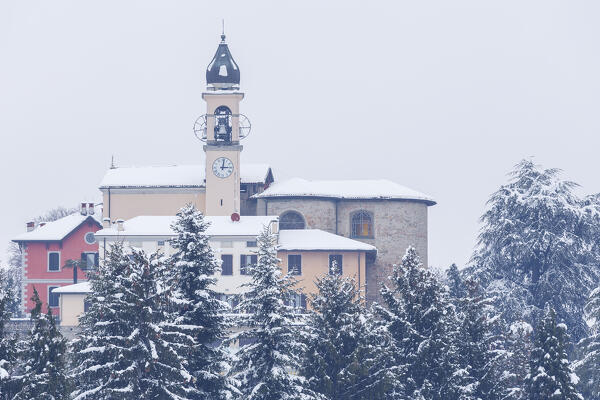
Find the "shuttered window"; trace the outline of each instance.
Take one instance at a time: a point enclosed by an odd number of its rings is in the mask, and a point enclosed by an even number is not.
[[[49,252],[48,255],[48,271],[59,271],[60,269],[60,253],[58,252]]]
[[[233,275],[233,255],[221,255],[222,263],[221,267],[222,271],[221,275]]]
[[[257,264],[257,255],[241,255],[240,258],[240,274],[243,275],[251,275],[252,272],[250,268]]]
[[[340,254],[331,254],[333,255],[329,255],[329,273],[332,274],[337,274],[341,275],[343,271],[343,256]]]
[[[59,288],[54,286],[50,286],[49,288],[48,286],[48,305],[51,307],[58,307],[59,305],[59,294],[55,293],[53,293],[53,290]]]
[[[289,273],[293,275],[301,275],[302,271],[302,266],[301,255],[288,255],[288,273]]]
[[[93,269],[98,267],[99,265],[99,255],[98,253],[90,252],[83,252],[85,253],[81,253],[81,269],[84,270]]]

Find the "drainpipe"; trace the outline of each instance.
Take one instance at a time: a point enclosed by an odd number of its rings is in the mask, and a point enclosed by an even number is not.
[[[358,288],[360,294],[361,286],[361,253],[359,252],[357,253],[358,257]],[[365,294],[366,296],[366,291]]]
[[[108,189],[108,217],[110,221],[111,219],[111,195],[110,186]]]

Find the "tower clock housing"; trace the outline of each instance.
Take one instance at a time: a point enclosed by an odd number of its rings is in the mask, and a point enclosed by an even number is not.
[[[240,71],[231,54],[225,41],[225,35],[222,34],[220,43],[216,53],[206,71],[207,91],[202,94],[202,98],[206,101],[207,113],[197,119],[194,129],[197,137],[205,142],[204,149],[206,156],[205,172],[206,180],[206,215],[230,215],[234,213],[240,213],[240,154],[243,148],[239,141],[249,134],[250,126],[248,119],[239,112],[239,105],[245,94],[239,91]]]

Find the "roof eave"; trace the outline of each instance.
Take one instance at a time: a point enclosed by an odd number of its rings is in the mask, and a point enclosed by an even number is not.
[[[146,189],[167,188],[205,188],[205,185],[121,185],[119,186],[115,185],[99,186],[99,190],[108,189]]]
[[[74,232],[81,227],[82,224],[91,219],[98,227],[102,228],[102,224],[98,221],[92,216],[88,214],[87,218],[83,219],[80,223],[62,237],[59,239],[12,239],[12,241],[16,243],[33,242],[61,242],[70,236]]]
[[[418,199],[420,198],[386,197],[357,197],[339,196],[317,195],[308,195],[310,194],[302,195],[294,195],[288,194],[272,195],[261,193],[251,196],[251,198],[260,199],[286,198],[295,199],[308,198],[321,199],[344,200],[375,200],[383,201],[381,200],[398,201],[403,201],[422,202],[429,206],[432,206],[437,204],[436,200],[424,198]]]

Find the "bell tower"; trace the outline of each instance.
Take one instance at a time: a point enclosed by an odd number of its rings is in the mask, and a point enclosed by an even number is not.
[[[201,95],[206,104],[206,114],[197,119],[194,128],[196,136],[205,143],[204,148],[206,157],[205,172],[206,202],[205,215],[230,215],[234,213],[240,213],[240,154],[243,148],[239,141],[247,136],[250,130],[250,124],[247,118],[239,112],[239,104],[245,94],[239,91],[240,71],[229,50],[223,33],[216,53],[206,70],[207,90]]]

